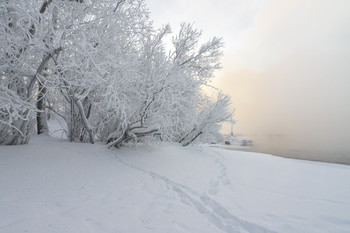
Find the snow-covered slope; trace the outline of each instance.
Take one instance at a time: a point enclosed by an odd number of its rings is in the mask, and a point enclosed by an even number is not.
[[[350,232],[350,167],[346,166],[281,158],[268,155],[234,151],[200,146],[184,148],[174,144],[164,144],[157,147],[140,146],[136,148],[123,148],[119,150],[109,150],[103,145],[97,145],[70,143],[47,137],[35,137],[28,146],[0,146],[0,232],[7,233],[27,232],[40,233],[63,232],[68,233],[87,232],[192,232],[204,233],[227,232]]]

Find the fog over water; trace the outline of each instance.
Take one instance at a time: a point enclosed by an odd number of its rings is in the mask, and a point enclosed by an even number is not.
[[[349,2],[335,1],[316,1],[314,5],[299,1],[294,1],[286,6],[281,3],[266,8],[257,16],[255,25],[250,30],[243,34],[239,41],[241,47],[237,47],[236,53],[225,65],[230,66],[229,71],[222,71],[222,80],[218,81],[217,85],[232,94],[237,111],[237,131],[253,139],[255,143],[254,150],[269,153],[293,157],[345,163],[350,163],[350,18],[348,13],[350,9]]]
[[[213,84],[232,96],[237,122],[233,132],[245,135],[254,141],[254,151],[262,152],[292,157],[344,163],[350,164],[350,1],[344,0],[268,0],[264,1],[240,0],[231,1],[227,0],[215,1],[217,7],[210,7],[210,1],[206,1],[202,4],[187,4],[179,0],[175,2],[167,16],[161,13],[157,14],[156,0],[151,0],[151,12],[160,20],[174,24],[179,22],[176,12],[180,12],[186,21],[195,21],[197,26],[209,35],[224,36],[225,45],[222,70],[217,72]],[[231,127],[226,126],[224,130],[228,133]]]

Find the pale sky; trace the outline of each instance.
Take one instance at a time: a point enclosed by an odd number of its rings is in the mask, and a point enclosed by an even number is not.
[[[222,61],[223,69],[217,72],[212,84],[232,96],[238,122],[234,127],[236,132],[248,135],[265,134],[288,134],[298,138],[297,143],[303,142],[315,146],[328,144],[343,147],[350,153],[350,0],[205,0],[199,1],[177,0],[168,1],[156,0],[148,0],[147,3],[156,27],[169,22],[175,32],[181,22],[194,22],[197,28],[203,30],[204,38],[215,36],[223,37],[225,42],[224,55]]]

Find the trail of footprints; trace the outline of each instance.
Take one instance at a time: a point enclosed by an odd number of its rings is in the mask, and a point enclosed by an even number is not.
[[[273,232],[269,230],[252,223],[240,219],[230,213],[227,209],[211,198],[207,194],[202,194],[191,188],[182,184],[173,181],[166,177],[140,167],[130,164],[119,158],[117,160],[124,165],[142,172],[148,175],[152,178],[162,183],[168,189],[173,191],[184,204],[190,206],[204,216],[219,229],[223,232],[231,233],[248,232],[252,230],[257,233],[264,232]],[[219,183],[225,186],[230,184],[230,183],[226,176],[226,168],[222,162],[223,158],[219,153],[215,152],[218,156],[215,163],[220,170],[219,175],[216,179],[211,182],[208,192],[211,194],[215,194],[218,190]]]
[[[227,177],[227,169],[225,165],[223,163],[223,156],[217,152],[216,151],[212,151],[217,155],[216,161],[215,159],[215,164],[217,167],[219,171],[219,173],[218,177],[210,182],[210,186],[208,192],[210,194],[215,195],[218,191],[220,185],[226,186],[230,184],[230,182],[228,178]]]

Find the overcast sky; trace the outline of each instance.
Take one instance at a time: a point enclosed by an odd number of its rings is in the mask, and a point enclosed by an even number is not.
[[[196,27],[203,30],[205,39],[214,36],[223,37],[225,42],[224,55],[222,60],[224,68],[216,74],[213,84],[232,96],[238,122],[234,128],[236,132],[248,135],[259,134],[290,134],[303,141],[311,139],[309,143],[317,145],[325,144],[342,145],[350,151],[350,10],[350,0],[203,0],[199,1],[177,0],[168,1],[160,0],[148,0],[147,3],[156,27],[169,22],[175,30],[181,22],[195,22]]]

